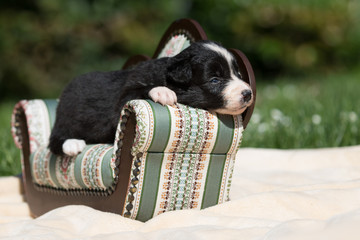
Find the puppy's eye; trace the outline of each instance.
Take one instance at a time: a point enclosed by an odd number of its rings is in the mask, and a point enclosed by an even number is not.
[[[236,76],[240,78],[241,80],[242,78],[242,76],[239,70],[237,73],[236,71]]]
[[[221,81],[217,78],[215,77],[210,79],[210,83],[215,84],[219,83]]]

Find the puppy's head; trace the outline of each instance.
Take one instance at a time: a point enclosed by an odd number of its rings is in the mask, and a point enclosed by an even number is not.
[[[209,41],[200,41],[193,44],[171,59],[168,69],[168,80],[179,89],[178,97],[178,101],[191,106],[205,109],[223,114],[237,115],[243,113],[247,107],[251,105],[253,98],[252,90],[248,84],[242,80],[238,65],[233,55],[219,44]]]

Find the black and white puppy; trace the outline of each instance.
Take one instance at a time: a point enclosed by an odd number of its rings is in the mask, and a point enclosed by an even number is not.
[[[121,109],[127,101],[135,99],[144,99],[149,98],[164,105],[172,105],[177,102],[194,107],[216,112],[222,114],[229,114],[233,115],[240,114],[252,103],[252,92],[250,86],[242,80],[237,63],[233,55],[219,44],[209,41],[201,41],[192,44],[176,56],[151,60],[140,63],[134,68],[127,70],[104,72],[93,72],[82,75],[74,79],[63,91],[57,109],[56,120],[50,138],[49,149],[56,154],[73,156],[81,152],[86,144],[97,143],[113,143]]]

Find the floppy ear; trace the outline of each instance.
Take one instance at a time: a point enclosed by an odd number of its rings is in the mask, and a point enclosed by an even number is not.
[[[189,83],[192,78],[191,55],[187,51],[183,51],[183,52],[177,55],[171,60],[169,65],[167,69],[167,72],[169,80],[174,82],[176,83],[185,84]]]

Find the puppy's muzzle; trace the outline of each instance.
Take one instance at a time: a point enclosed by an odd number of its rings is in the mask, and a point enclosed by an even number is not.
[[[241,93],[243,102],[245,103],[249,103],[252,99],[252,91],[248,89],[247,90],[243,90]]]
[[[243,113],[246,109],[248,107],[252,104],[253,100],[253,94],[251,89],[247,87],[244,90],[244,85],[237,85],[235,88],[230,86],[224,92],[224,98],[225,104],[223,108],[214,109],[216,113],[235,115]]]

